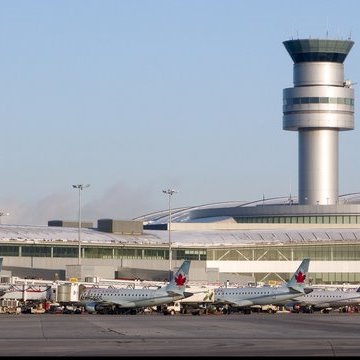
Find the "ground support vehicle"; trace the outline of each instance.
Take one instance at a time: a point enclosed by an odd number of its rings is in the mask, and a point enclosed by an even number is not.
[[[20,314],[21,312],[21,308],[19,305],[19,304],[18,300],[15,300],[4,299],[0,300],[0,314]]]
[[[178,302],[173,302],[169,304],[164,304],[161,308],[161,312],[165,315],[174,315],[181,312],[181,304]]]

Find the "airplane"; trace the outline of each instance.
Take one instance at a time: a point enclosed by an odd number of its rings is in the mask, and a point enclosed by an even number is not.
[[[321,311],[327,314],[330,310],[348,306],[355,306],[360,305],[360,286],[356,291],[354,290],[342,291],[344,290],[331,290],[315,289],[310,293],[302,295],[290,301],[285,304],[285,308],[292,311],[301,312],[306,312]]]
[[[172,278],[169,283],[157,289],[143,289],[115,288],[89,288],[84,290],[80,296],[80,304],[84,306],[85,310],[90,313],[101,312],[121,313],[128,312],[135,315],[141,308],[151,307],[166,304],[191,296],[192,294],[185,291],[188,278],[191,261],[185,260]]]
[[[247,287],[225,288],[217,288],[214,292],[214,304],[225,304],[225,312],[229,313],[234,308],[242,309],[245,314],[251,313],[251,306],[258,305],[283,304],[285,300],[291,300],[312,291],[314,289],[305,288],[305,279],[307,278],[310,259],[307,258],[302,261],[300,265],[289,281],[281,287]]]

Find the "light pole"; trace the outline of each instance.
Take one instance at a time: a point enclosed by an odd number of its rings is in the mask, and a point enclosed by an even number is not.
[[[169,249],[169,282],[171,281],[172,277],[172,255],[171,236],[171,196],[175,193],[177,193],[178,192],[172,189],[168,189],[166,190],[162,190],[163,193],[168,195],[168,202],[169,214],[168,229]]]
[[[81,263],[81,191],[86,188],[90,186],[90,184],[82,185],[84,184],[79,184],[75,185],[72,185],[72,187],[78,189],[79,191],[79,200],[78,219],[78,265],[82,264]]]

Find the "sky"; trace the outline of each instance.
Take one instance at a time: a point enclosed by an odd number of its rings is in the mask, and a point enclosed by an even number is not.
[[[345,79],[360,83],[360,1],[306,0],[298,1],[286,0],[75,0],[0,0],[0,215],[1,224],[28,225],[47,225],[49,220],[77,220],[80,200],[82,220],[97,223],[97,219],[108,218],[126,220],[168,208],[168,196],[161,190],[174,189],[178,192],[171,197],[172,208],[228,201],[249,201],[298,194],[297,132],[282,130],[282,90],[293,85],[293,63],[284,46],[283,41],[300,38],[352,39],[355,43],[344,64]],[[360,192],[360,140],[357,109],[359,85],[355,84],[355,130],[341,132],[339,136],[339,194]],[[73,188],[73,184],[91,184],[81,192]]]

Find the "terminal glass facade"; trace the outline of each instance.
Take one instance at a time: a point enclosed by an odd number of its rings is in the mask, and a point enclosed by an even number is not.
[[[360,243],[340,242],[320,243],[314,244],[305,243],[299,244],[238,246],[215,248],[204,247],[172,248],[172,256],[173,260],[219,261],[300,261],[304,258],[309,258],[314,261],[360,261]],[[169,246],[138,247],[133,245],[117,247],[85,244],[82,248],[82,258],[89,259],[110,259],[169,260]],[[22,257],[41,258],[45,257],[54,258],[78,258],[78,247],[73,245],[54,245],[48,244],[44,245],[38,244],[2,244],[0,248],[0,257]],[[360,283],[360,273],[329,273],[311,273],[310,277],[314,283]],[[246,275],[254,277],[256,281],[277,281],[286,279],[291,274],[269,274],[255,273]]]
[[[300,216],[298,215],[290,216],[252,216],[244,217],[246,216],[238,217],[234,218],[236,222],[241,223],[279,223],[302,224],[360,224],[360,215],[312,215]]]

